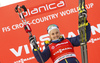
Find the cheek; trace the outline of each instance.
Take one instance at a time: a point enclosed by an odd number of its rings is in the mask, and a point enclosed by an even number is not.
[[[51,35],[51,38],[53,38],[55,37]]]
[[[54,40],[55,38],[56,37],[52,35],[51,34],[50,39]]]
[[[60,33],[58,33],[57,36],[60,36]]]
[[[60,35],[60,33],[57,34]]]
[[[50,38],[51,40],[53,36],[52,35],[48,35],[50,36]]]

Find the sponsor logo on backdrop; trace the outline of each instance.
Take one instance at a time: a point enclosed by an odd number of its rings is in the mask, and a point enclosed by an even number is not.
[[[51,3],[46,4],[38,6],[32,7],[28,9],[27,8],[27,12],[23,12],[25,17],[27,17],[31,16],[45,12],[57,9],[64,7],[65,7],[65,1],[63,0],[57,0]]]
[[[23,62],[35,59],[34,55],[33,57],[25,58],[21,58],[20,60],[16,61],[13,62],[15,63],[25,63]]]

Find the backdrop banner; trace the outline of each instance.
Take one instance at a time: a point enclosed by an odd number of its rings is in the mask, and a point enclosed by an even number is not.
[[[0,7],[0,63],[38,63],[34,56],[33,52],[32,51],[32,46],[29,41],[29,36],[25,31],[23,27],[24,26],[18,15],[15,11],[15,7],[18,5],[25,5],[27,9],[27,12],[24,12],[25,17],[27,21],[30,25],[32,29],[32,34],[36,36],[37,42],[42,52],[45,48],[44,47],[44,42],[45,40],[49,40],[49,36],[47,32],[47,28],[50,24],[54,24],[58,25],[61,33],[65,38],[68,37],[74,37],[77,35],[78,35],[78,0],[26,0],[21,2],[20,2],[9,5],[2,7]],[[87,45],[88,55],[88,63],[99,63],[100,51],[100,19],[99,15],[100,13],[99,9],[100,4],[99,3],[100,1],[90,0],[86,0],[86,6],[85,4],[87,11],[88,17],[87,19],[91,26],[91,36],[90,40],[89,40]],[[81,50],[80,46],[74,48],[76,56],[77,56],[78,60],[82,63],[81,56]],[[53,63],[51,59],[49,59],[49,60],[44,63]]]

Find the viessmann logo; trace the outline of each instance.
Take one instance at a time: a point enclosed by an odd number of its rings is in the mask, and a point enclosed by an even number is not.
[[[27,17],[31,16],[42,13],[48,11],[54,10],[60,8],[65,7],[65,1],[63,0],[57,0],[57,1],[50,3],[42,5],[36,7],[32,7],[28,9],[27,8],[27,12],[24,12],[24,16]]]

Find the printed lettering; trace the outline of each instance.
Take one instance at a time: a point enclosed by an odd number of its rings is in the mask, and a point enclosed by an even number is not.
[[[96,34],[96,32],[100,33],[100,24],[97,24],[97,27],[93,26],[91,26],[91,31],[94,36]]]
[[[2,30],[3,32],[7,32],[11,30],[9,26],[5,27],[3,27]]]
[[[16,57],[21,56],[22,48],[22,46],[19,46],[18,48],[18,52],[13,48],[10,49],[10,50]]]

